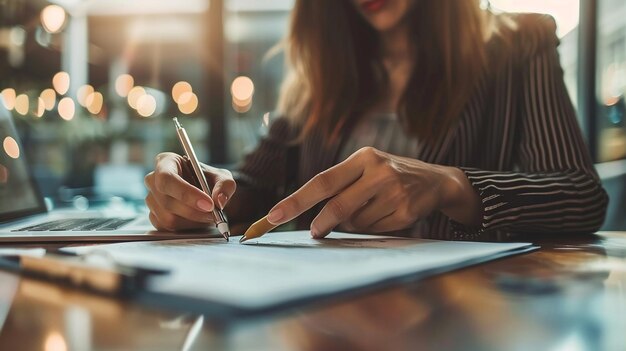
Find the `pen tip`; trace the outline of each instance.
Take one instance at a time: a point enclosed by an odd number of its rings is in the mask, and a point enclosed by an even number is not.
[[[247,239],[245,235],[242,235],[242,236],[239,241],[239,243],[242,243],[246,241]]]

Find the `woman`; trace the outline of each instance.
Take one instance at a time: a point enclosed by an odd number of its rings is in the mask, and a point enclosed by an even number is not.
[[[547,15],[495,15],[479,8],[479,1],[369,0],[297,0],[287,44],[291,73],[285,81],[279,106],[282,117],[275,120],[268,135],[244,161],[234,179],[228,171],[205,166],[205,172],[214,185],[212,199],[187,183],[181,156],[169,153],[157,155],[156,169],[146,177],[151,222],[159,229],[175,230],[209,226],[214,198],[233,221],[253,221],[270,209],[268,220],[277,225],[298,218],[299,226],[309,226],[313,237],[323,237],[335,227],[349,231],[379,233],[404,231],[407,235],[445,239],[487,239],[498,233],[543,232],[595,232],[603,222],[607,200],[585,146],[564,83],[556,49],[555,22]]]

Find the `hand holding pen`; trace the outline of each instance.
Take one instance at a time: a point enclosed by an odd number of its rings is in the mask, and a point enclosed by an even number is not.
[[[215,225],[217,221],[214,217],[213,210],[217,208],[222,211],[235,192],[236,184],[231,173],[227,170],[199,164],[201,173],[212,188],[205,192],[200,188],[193,185],[197,179],[189,160],[182,156],[170,152],[159,154],[156,158],[155,170],[146,176],[145,183],[149,192],[146,198],[146,204],[150,210],[150,220],[155,227],[160,230],[171,231],[200,228],[209,225]],[[222,230],[227,229],[222,224]]]

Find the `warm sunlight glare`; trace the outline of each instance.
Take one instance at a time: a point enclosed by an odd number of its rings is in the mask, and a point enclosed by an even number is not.
[[[526,0],[522,1],[518,0],[490,0],[490,4],[494,9],[509,12],[534,12],[548,14],[555,18],[558,27],[557,34],[561,38],[578,26],[579,20],[579,16],[580,0]]]

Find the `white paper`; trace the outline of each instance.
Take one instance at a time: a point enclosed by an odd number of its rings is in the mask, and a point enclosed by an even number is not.
[[[338,233],[332,233],[325,239],[320,240],[312,239],[308,231],[270,233],[261,238],[240,244],[236,236],[227,242],[223,239],[201,239],[149,242],[136,242],[72,248],[76,252],[106,251],[121,263],[171,269],[171,273],[163,278],[155,279],[151,287],[154,291],[220,302],[245,308],[257,308],[317,295],[337,292],[368,285],[392,278],[439,268],[444,268],[531,245],[527,243],[491,243],[440,241]]]

